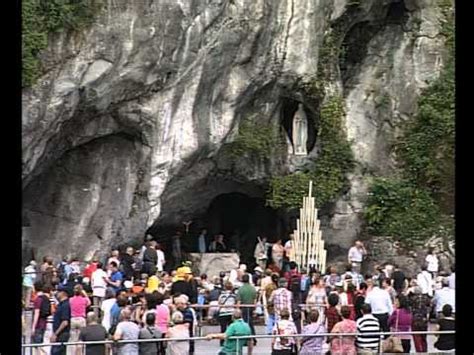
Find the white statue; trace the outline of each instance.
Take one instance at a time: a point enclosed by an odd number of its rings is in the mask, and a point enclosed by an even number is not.
[[[306,115],[303,109],[303,105],[299,103],[298,109],[293,119],[293,128],[292,133],[293,139],[294,155],[307,155],[307,140],[308,136],[307,121]]]

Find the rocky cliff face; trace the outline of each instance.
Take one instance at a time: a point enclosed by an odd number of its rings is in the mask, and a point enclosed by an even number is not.
[[[81,33],[54,35],[42,57],[46,72],[34,87],[25,89],[23,95],[23,155],[24,211],[31,224],[30,238],[24,241],[34,247],[37,254],[90,256],[95,250],[106,250],[113,245],[141,239],[148,228],[154,225],[177,225],[206,211],[213,198],[224,193],[236,192],[263,198],[268,178],[297,169],[307,160],[279,152],[266,159],[243,159],[231,164],[224,153],[223,145],[234,140],[240,123],[245,118],[267,123],[277,132],[282,128],[284,105],[302,101],[317,122],[317,104],[307,98],[299,86],[317,75],[322,44],[330,26],[343,23],[344,30],[340,46],[344,46],[343,54],[333,64],[334,74],[324,86],[343,96],[346,110],[345,126],[358,164],[350,179],[350,188],[324,215],[324,234],[330,244],[346,249],[359,232],[362,221],[360,215],[366,195],[366,176],[374,172],[390,173],[393,163],[386,144],[397,134],[396,126],[414,112],[417,95],[439,72],[443,64],[443,39],[440,35],[440,14],[433,0],[297,0],[126,1],[109,0],[93,26]]]

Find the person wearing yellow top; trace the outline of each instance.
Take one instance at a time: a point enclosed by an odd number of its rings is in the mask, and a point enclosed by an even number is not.
[[[147,286],[145,290],[146,293],[153,293],[154,291],[158,291],[159,284],[160,282],[159,278],[155,275],[149,276]]]

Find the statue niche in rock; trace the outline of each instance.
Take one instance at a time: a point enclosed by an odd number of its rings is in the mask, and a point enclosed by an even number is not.
[[[308,123],[306,115],[303,108],[303,104],[299,104],[298,109],[293,119],[293,125],[292,132],[294,155],[307,155],[308,126],[307,128]]]

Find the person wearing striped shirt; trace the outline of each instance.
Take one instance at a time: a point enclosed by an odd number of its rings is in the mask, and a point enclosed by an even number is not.
[[[368,354],[375,353],[378,349],[380,340],[380,336],[367,334],[368,333],[373,333],[381,331],[380,325],[378,319],[371,314],[372,310],[370,304],[364,304],[361,309],[363,314],[363,316],[357,320],[356,324],[357,326],[357,333],[356,345],[358,349],[358,354]]]

